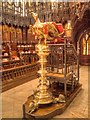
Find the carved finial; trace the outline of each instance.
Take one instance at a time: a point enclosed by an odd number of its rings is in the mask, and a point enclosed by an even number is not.
[[[38,18],[38,14],[33,12],[31,13],[35,20],[39,19]]]

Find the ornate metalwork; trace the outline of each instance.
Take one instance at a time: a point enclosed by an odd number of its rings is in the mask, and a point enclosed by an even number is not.
[[[49,88],[49,85],[46,78],[46,72],[47,74],[46,68],[46,64],[47,60],[46,59],[49,54],[49,51],[48,46],[46,42],[47,38],[47,32],[43,32],[42,29],[44,28],[44,24],[46,23],[41,23],[39,19],[37,14],[36,13],[32,13],[33,16],[36,21],[33,27],[35,31],[37,36],[39,36],[43,34],[43,37],[45,38],[39,38],[38,44],[36,46],[36,51],[40,59],[39,60],[40,65],[41,67],[38,73],[40,74],[39,83],[38,87],[37,85],[37,89],[36,92],[32,95],[34,96],[32,101],[31,101],[29,105],[30,109],[29,113],[30,112],[31,113],[36,110],[39,106],[39,105],[43,105],[52,103],[61,102],[65,102],[65,97],[63,95],[59,95],[59,97],[58,98],[54,98],[48,88]],[[50,23],[47,23],[47,27],[49,24]],[[53,27],[52,25],[51,27]]]

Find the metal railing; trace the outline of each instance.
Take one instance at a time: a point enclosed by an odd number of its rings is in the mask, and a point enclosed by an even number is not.
[[[49,44],[49,48],[50,52],[49,50],[50,53],[48,57],[47,58],[47,72],[50,73],[49,80],[50,82],[50,78],[52,82],[54,79],[54,83],[55,81],[58,82],[56,81],[61,82],[65,83],[64,84],[64,93],[66,96],[67,92],[67,84],[70,83],[71,83],[72,89],[74,89],[74,86],[72,85],[80,83],[79,82],[79,61],[78,57],[77,52],[73,44],[69,44],[66,42],[62,43],[64,44]],[[63,82],[62,80],[62,77],[61,79],[60,75],[63,75]],[[67,77],[67,75],[70,75],[70,77]]]

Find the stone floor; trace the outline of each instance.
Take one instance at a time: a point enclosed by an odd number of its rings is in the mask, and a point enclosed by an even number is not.
[[[23,115],[22,110],[22,105],[27,99],[27,97],[33,93],[33,90],[35,90],[38,83],[38,81],[39,80],[35,79],[31,81],[19,86],[2,93],[0,99],[2,99],[2,103],[1,101],[2,107],[1,106],[2,110],[2,113],[0,113],[3,118],[22,118]],[[82,83],[83,84],[82,89],[72,102],[69,106],[64,112],[63,114],[62,114],[54,117],[57,118],[87,118],[88,116],[88,67],[86,66],[81,66],[80,69],[80,83]]]

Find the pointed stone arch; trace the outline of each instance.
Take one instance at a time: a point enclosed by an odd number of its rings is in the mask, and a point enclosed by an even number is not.
[[[83,9],[79,17],[77,15],[77,20],[75,16],[74,20],[75,18],[76,20],[77,21],[73,20],[74,21],[76,22],[74,23],[73,24],[73,29],[72,33],[73,37],[73,40],[75,44],[75,46],[79,38],[80,34],[90,27],[90,10],[89,6],[87,6],[84,8]],[[77,47],[78,46],[76,46],[76,47]]]
[[[80,63],[84,65],[89,65],[90,63],[89,64],[90,58],[89,60],[90,56],[88,55],[82,55],[81,52],[82,47],[81,49],[82,46],[80,45],[82,42],[82,37],[86,32],[86,31],[90,30],[90,9],[88,4],[85,8],[84,7],[80,15],[77,19],[74,25],[73,26],[73,32],[72,30],[73,40],[75,44],[77,50],[78,47],[80,47]]]

